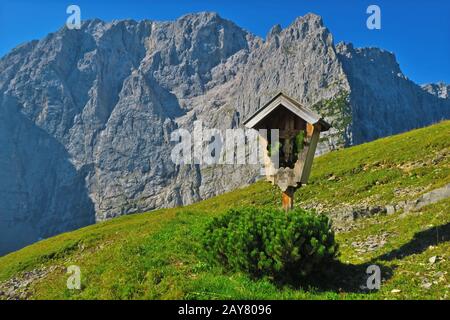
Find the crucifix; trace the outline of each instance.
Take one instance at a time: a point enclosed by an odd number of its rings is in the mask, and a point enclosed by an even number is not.
[[[263,151],[265,175],[268,181],[278,186],[282,192],[282,207],[286,212],[294,208],[294,192],[308,181],[320,133],[329,129],[330,125],[314,112],[283,93],[279,93],[245,121],[244,125],[248,128],[256,129],[269,134],[259,136],[260,142],[260,147]]]

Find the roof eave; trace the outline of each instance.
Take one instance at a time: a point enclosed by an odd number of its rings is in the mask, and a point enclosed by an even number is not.
[[[320,123],[321,131],[327,131],[331,126],[317,114],[313,111],[303,106],[299,103],[282,92],[280,92],[267,102],[264,106],[260,108],[247,119],[243,123],[246,127],[250,128],[254,127],[280,105],[280,104],[295,114],[309,123],[314,124]],[[260,119],[259,118],[256,122],[254,121],[262,112],[266,111],[267,108],[272,109],[265,115]],[[278,100],[276,99],[280,99],[279,103],[273,104]],[[283,98],[287,103],[283,104]]]
[[[323,132],[327,131],[331,128],[331,124],[330,124],[327,122],[322,118],[317,122],[320,124],[320,131]]]

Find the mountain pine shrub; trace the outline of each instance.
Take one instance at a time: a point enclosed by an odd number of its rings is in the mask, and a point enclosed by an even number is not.
[[[213,263],[219,263],[229,270],[245,272],[255,278],[268,277],[274,280],[288,281],[295,280],[323,267],[337,256],[337,247],[328,217],[300,209],[296,209],[287,213],[281,210],[270,208],[243,208],[239,209],[232,209],[222,216],[213,219],[206,229],[203,238],[203,245],[207,259]]]

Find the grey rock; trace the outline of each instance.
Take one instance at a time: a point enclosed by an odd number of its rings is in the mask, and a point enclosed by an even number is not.
[[[352,143],[357,144],[376,139],[380,137],[406,131],[415,127],[419,127],[427,123],[433,123],[443,119],[448,119],[450,115],[450,101],[446,99],[440,99],[424,90],[419,86],[408,79],[401,71],[394,54],[378,48],[354,48],[351,44],[339,43],[336,48],[351,87],[352,117]]]
[[[396,211],[395,206],[393,205],[388,205],[384,208],[386,208],[386,214],[391,215],[395,213]]]
[[[355,250],[359,253],[365,253],[378,250],[378,249],[382,247],[387,243],[387,239],[392,235],[384,231],[384,233],[377,235],[372,235],[363,241],[355,241],[351,243],[351,246],[355,248]]]
[[[46,277],[51,273],[60,271],[65,269],[61,266],[52,265],[54,266],[37,268],[27,272],[18,273],[17,275],[3,282],[0,282],[0,300],[21,300],[26,299],[30,296],[31,292],[31,286]]]
[[[425,289],[430,289],[432,285],[432,283],[426,282],[425,282],[421,284],[421,288],[422,287]]]
[[[440,83],[422,85],[422,88],[426,91],[442,99],[449,99],[450,97],[450,85],[448,85],[442,82],[438,82]]]
[[[0,254],[12,251],[42,238],[120,215],[192,203],[253,182],[260,176],[258,166],[175,166],[170,159],[171,149],[170,135],[177,127],[192,130],[194,120],[202,120],[206,127],[222,129],[240,127],[245,119],[280,90],[308,106],[312,106],[324,99],[329,99],[346,90],[350,94],[349,111],[319,110],[333,126],[316,149],[318,154],[348,145],[360,143],[425,125],[450,117],[450,100],[438,98],[405,78],[402,74],[393,54],[374,48],[355,49],[349,44],[334,45],[333,37],[318,15],[310,14],[298,18],[286,28],[274,27],[264,41],[214,13],[189,14],[172,22],[122,20],[107,23],[97,19],[83,22],[80,30],[62,29],[43,38],[17,47],[0,60],[0,213]],[[351,121],[348,125],[340,126],[348,117]]]
[[[435,264],[438,259],[438,258],[437,256],[433,256],[431,257],[430,257],[428,261],[429,261],[430,264]]]
[[[343,232],[348,231],[355,227],[355,223],[358,219],[385,214],[390,215],[402,209],[403,213],[400,217],[404,217],[411,211],[417,211],[427,205],[432,204],[450,197],[450,184],[449,184],[439,188],[429,191],[414,199],[406,201],[400,201],[396,204],[382,205],[369,205],[362,203],[350,205],[326,206],[320,203],[309,203],[303,206],[306,209],[312,209],[317,212],[327,214],[333,221],[333,227],[336,232]]]
[[[428,205],[438,202],[442,200],[450,197],[450,183],[442,187],[432,190],[423,194],[417,198],[412,200],[399,202],[399,203],[395,205],[395,209],[398,210],[402,209],[406,215],[409,211],[416,211]]]
[[[427,205],[435,203],[439,201],[447,198],[450,197],[450,184],[449,184],[445,186],[444,187],[433,190],[429,192],[425,193],[417,199],[416,200],[412,205],[415,211]]]

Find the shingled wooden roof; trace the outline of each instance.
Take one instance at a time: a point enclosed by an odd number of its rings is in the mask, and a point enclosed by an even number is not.
[[[320,125],[321,131],[326,131],[330,128],[330,124],[325,121],[316,113],[308,108],[305,107],[295,100],[281,92],[280,92],[268,102],[264,106],[258,110],[245,121],[244,125],[249,128],[253,128],[259,123],[272,113],[277,107],[282,106],[290,111],[307,122],[313,125],[319,123]]]

